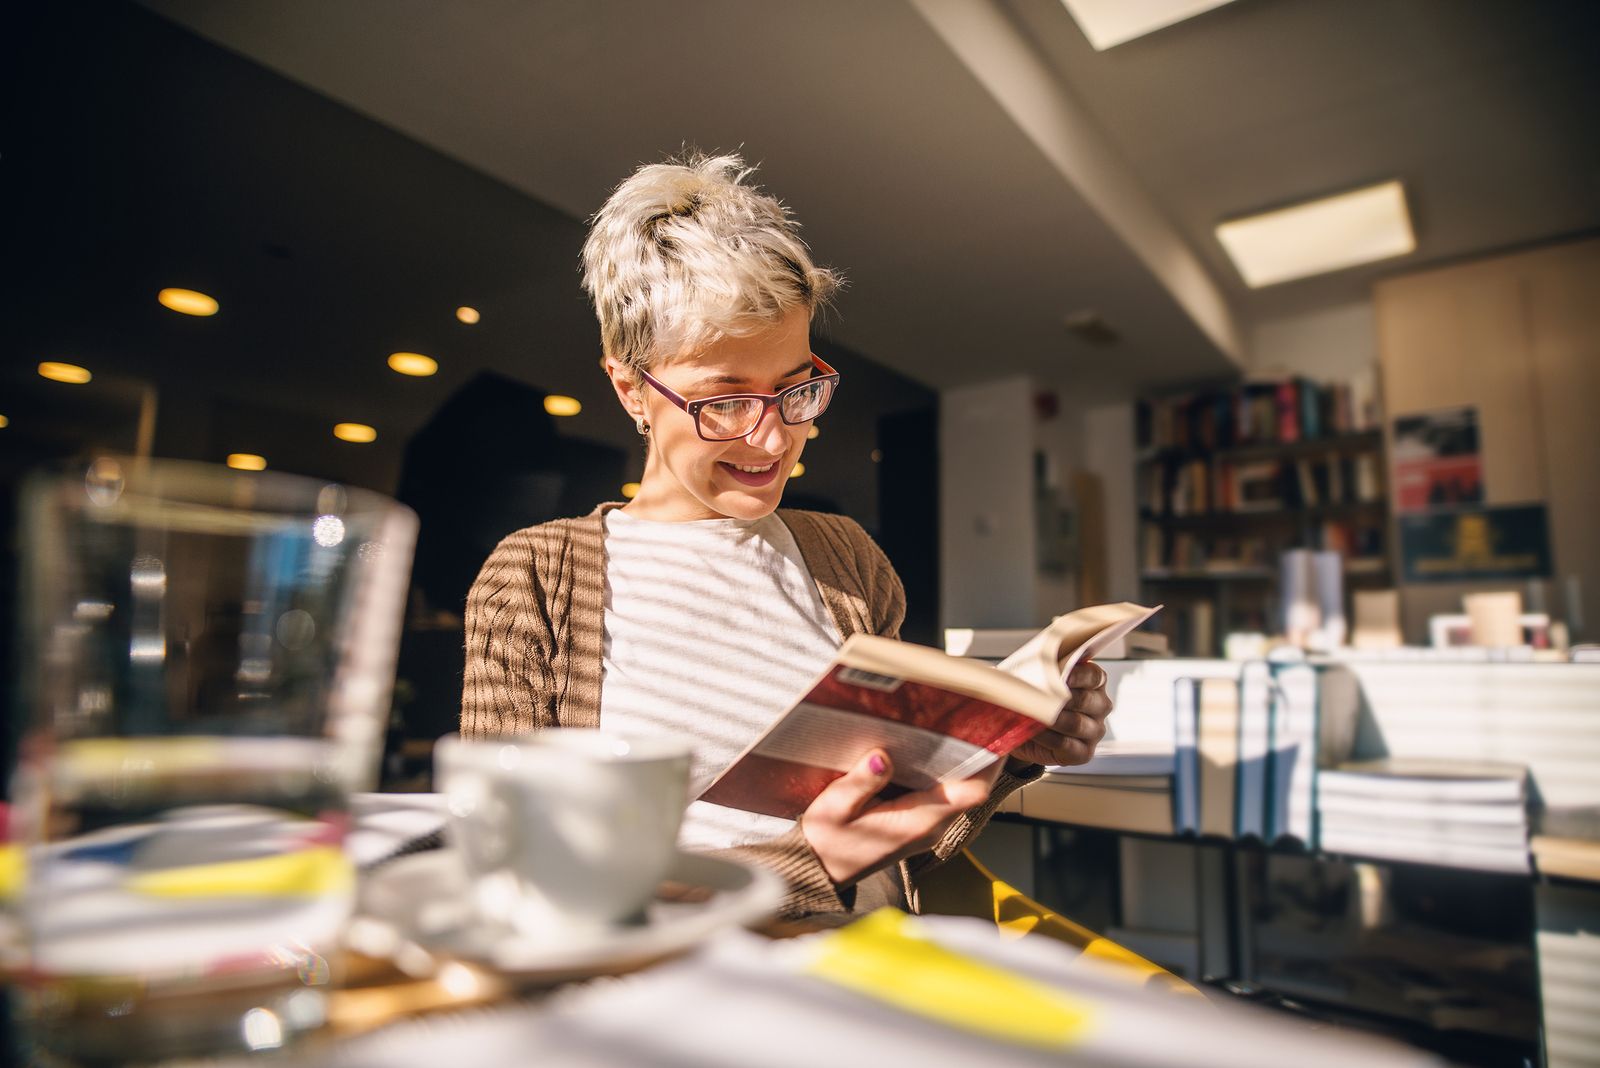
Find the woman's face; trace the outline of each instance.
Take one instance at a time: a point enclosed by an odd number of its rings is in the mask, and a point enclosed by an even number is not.
[[[641,417],[649,422],[651,446],[639,492],[626,508],[641,518],[669,521],[721,518],[758,519],[777,508],[788,478],[803,449],[811,424],[785,425],[775,405],[768,408],[756,429],[745,438],[715,442],[700,439],[692,417],[648,384],[634,382],[626,370],[608,360],[608,369],[624,406],[636,420]],[[750,336],[724,338],[696,354],[653,365],[650,374],[689,401],[734,393],[773,393],[812,376],[808,313],[797,308],[772,328]]]

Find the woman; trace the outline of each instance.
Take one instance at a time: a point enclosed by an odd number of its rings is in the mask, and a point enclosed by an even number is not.
[[[809,350],[809,323],[837,286],[835,275],[815,265],[784,207],[745,182],[749,173],[738,156],[698,157],[641,168],[620,185],[594,219],[583,251],[584,281],[600,321],[606,374],[647,447],[645,471],[633,501],[513,533],[493,552],[469,594],[462,733],[484,737],[554,726],[604,726],[623,733],[669,734],[693,742],[695,795],[811,683],[846,635],[862,632],[898,637],[905,596],[891,565],[858,524],[844,517],[777,509],[813,421],[826,409],[840,376]],[[893,774],[886,753],[875,749],[820,795],[797,823],[695,801],[687,810],[681,842],[687,848],[724,851],[774,867],[789,883],[788,914],[851,912],[888,902],[915,907],[915,874],[961,847],[1005,795],[1039,773],[1038,763],[1082,763],[1104,733],[1104,672],[1090,663],[1071,680],[1076,696],[1061,724],[990,774],[877,803],[872,798]]]

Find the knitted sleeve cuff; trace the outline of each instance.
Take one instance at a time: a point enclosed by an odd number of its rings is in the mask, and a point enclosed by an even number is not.
[[[853,907],[854,889],[836,887],[797,823],[794,827],[777,837],[767,841],[715,851],[715,855],[757,864],[777,872],[788,884],[789,892],[780,910],[783,916],[792,917],[810,914],[847,912]]]
[[[1004,800],[1018,789],[1040,777],[1044,768],[1036,764],[1024,764],[1002,771],[988,797],[982,804],[962,814],[946,832],[932,851],[935,858],[941,862],[957,852],[984,827]]]

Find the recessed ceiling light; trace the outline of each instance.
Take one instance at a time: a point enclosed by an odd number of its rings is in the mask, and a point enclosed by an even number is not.
[[[478,310],[469,306],[462,306],[457,308],[455,313],[458,320],[463,323],[470,325],[480,322],[480,314]]]
[[[80,366],[62,362],[44,361],[39,364],[37,370],[40,375],[49,380],[70,384],[85,384],[93,378],[91,372]]]
[[[578,400],[569,396],[559,395],[548,395],[543,402],[546,412],[554,416],[573,416],[581,412],[582,406]]]
[[[336,424],[333,430],[334,437],[344,441],[354,443],[369,443],[375,440],[377,436],[376,430],[369,425],[350,422]]]
[[[627,482],[621,488],[621,493],[624,498],[630,500],[636,497],[640,489],[640,483],[636,482]]]
[[[266,460],[262,455],[245,453],[232,453],[227,456],[226,461],[227,466],[236,470],[255,471],[264,470],[267,466]]]
[[[170,310],[191,316],[204,317],[215,315],[219,309],[219,304],[213,297],[197,291],[180,288],[164,288],[158,294],[158,301]]]
[[[438,369],[437,361],[423,354],[411,352],[396,352],[389,356],[387,362],[390,368],[399,374],[416,377],[425,377],[434,375]]]
[[[0,415],[0,428],[4,428],[9,426],[9,419],[4,415]]]
[[[808,440],[814,440],[820,436],[820,428],[814,424],[809,429],[806,435]]]
[[[1409,253],[1416,248],[1400,180],[1386,182],[1220,224],[1215,233],[1248,286],[1255,288],[1346,268]]]
[[[1095,50],[1101,51],[1231,2],[1231,0],[1062,0]]]
[[[790,478],[796,478],[800,477],[804,474],[806,469],[804,464],[800,462],[797,462],[791,471]]]

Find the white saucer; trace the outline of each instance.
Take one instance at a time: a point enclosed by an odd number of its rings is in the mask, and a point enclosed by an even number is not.
[[[358,951],[395,960],[409,972],[425,972],[453,959],[483,965],[510,979],[525,982],[553,982],[586,976],[621,973],[685,951],[722,929],[754,923],[771,915],[785,896],[785,884],[775,872],[705,855],[680,853],[641,921],[553,942],[540,942],[515,932],[484,925],[472,914],[467,876],[454,849],[445,848],[394,860],[364,878],[348,942]]]

